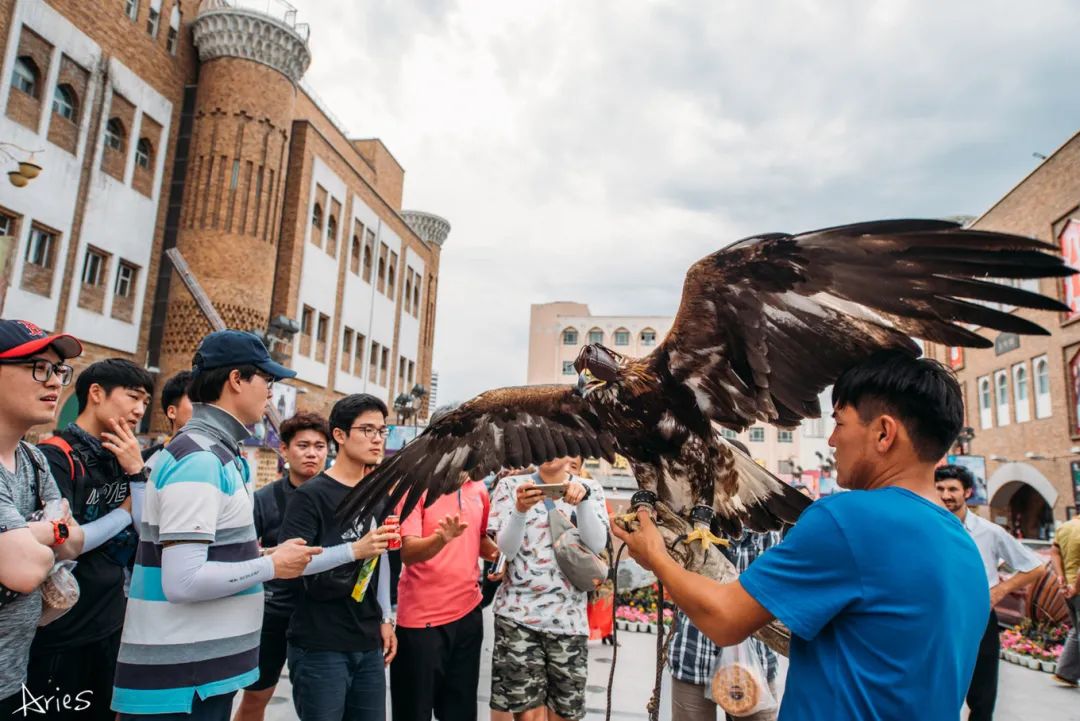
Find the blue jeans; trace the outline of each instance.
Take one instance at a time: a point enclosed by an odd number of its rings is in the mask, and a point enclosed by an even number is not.
[[[385,721],[386,687],[382,648],[361,652],[307,651],[289,643],[287,653],[289,673],[296,712],[301,721]]]

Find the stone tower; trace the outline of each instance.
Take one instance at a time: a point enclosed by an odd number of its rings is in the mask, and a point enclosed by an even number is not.
[[[422,286],[426,289],[422,302],[424,323],[421,328],[421,356],[418,360],[418,381],[425,385],[429,385],[433,367],[432,351],[433,347],[437,290],[437,281],[442,248],[449,234],[451,227],[448,221],[436,214],[413,210],[403,210],[401,214],[404,220],[417,235],[434,250],[431,265],[426,270],[427,275]],[[431,403],[431,393],[423,398],[418,414],[419,420],[427,419],[434,408]]]
[[[194,43],[198,50],[200,62],[186,179],[176,245],[229,328],[265,331],[270,310],[291,126],[298,84],[310,61],[306,26],[295,24],[295,10],[282,0],[257,3],[258,10],[247,9],[234,0],[203,0],[192,26]],[[175,279],[170,286],[159,365],[164,379],[189,366],[198,340],[211,329],[184,285]]]

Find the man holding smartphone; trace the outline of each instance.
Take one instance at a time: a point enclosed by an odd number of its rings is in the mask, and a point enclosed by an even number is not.
[[[584,719],[588,637],[587,594],[576,589],[557,566],[544,496],[561,490],[553,507],[574,520],[579,529],[582,542],[594,553],[601,553],[607,542],[608,524],[602,488],[593,481],[572,476],[567,470],[570,458],[561,458],[542,465],[536,474],[506,479],[496,487],[487,530],[495,534],[499,549],[508,559],[506,580],[497,592],[494,603],[495,637],[492,666],[491,709],[514,714],[516,721],[544,721],[547,706],[554,721]]]

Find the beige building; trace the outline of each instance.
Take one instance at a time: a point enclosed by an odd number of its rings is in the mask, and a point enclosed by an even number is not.
[[[1015,282],[1017,286],[1060,299],[1072,308],[1069,314],[1021,309],[1014,312],[1047,328],[1049,336],[1026,336],[982,330],[978,331],[994,344],[992,348],[976,350],[927,345],[927,353],[955,368],[966,399],[966,423],[974,437],[967,445],[968,454],[985,459],[990,518],[1029,538],[1046,538],[1056,523],[1075,515],[1080,497],[1080,283],[1080,276],[1066,280],[1050,279]],[[970,225],[979,229],[1011,232],[1040,239],[1060,249],[1070,264],[1080,269],[1080,134],[1076,134]]]
[[[648,355],[667,333],[673,321],[671,316],[606,316],[592,315],[587,305],[573,302],[554,302],[531,305],[527,384],[574,383],[578,380],[573,364],[582,346],[592,343],[599,343],[623,355],[637,357]],[[785,480],[792,481],[793,472],[801,466],[800,447],[805,429],[781,430],[769,425],[759,424],[740,434],[724,430],[726,436],[739,439],[746,445],[757,462]],[[629,476],[629,468],[621,461],[613,468],[608,468],[606,463],[595,464],[601,475]],[[815,438],[820,438],[826,429],[824,425],[809,429]]]
[[[88,350],[75,369],[107,356],[127,357],[152,369],[160,381],[190,364],[197,342],[211,327],[163,253],[177,247],[228,326],[267,335],[275,355],[298,372],[297,380],[280,387],[274,399],[280,410],[307,409],[325,413],[342,394],[370,391],[391,403],[416,385],[429,386],[440,253],[450,225],[436,215],[403,209],[404,169],[381,140],[349,136],[302,81],[311,58],[307,29],[288,2],[273,0],[0,0],[0,156],[5,172],[19,173],[19,160],[44,168],[30,182],[0,182],[0,235],[13,236],[17,247],[2,313],[80,336]],[[69,388],[60,414],[61,425],[75,417],[75,401]],[[418,418],[428,415],[425,399]]]

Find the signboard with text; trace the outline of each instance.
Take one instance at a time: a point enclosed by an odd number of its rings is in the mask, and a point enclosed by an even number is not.
[[[949,347],[948,352],[948,365],[954,371],[963,369],[965,361],[964,356],[964,347]]]
[[[1062,254],[1066,263],[1071,267],[1080,269],[1080,222],[1075,219],[1070,219],[1059,235],[1059,240]],[[1080,275],[1074,275],[1063,279],[1063,301],[1070,309],[1064,321],[1068,322],[1080,318]]]

